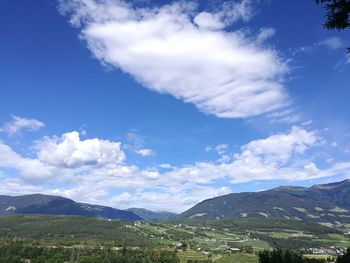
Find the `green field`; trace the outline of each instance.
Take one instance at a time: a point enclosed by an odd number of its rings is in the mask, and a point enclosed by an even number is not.
[[[224,255],[223,257],[216,261],[214,262],[223,263],[258,263],[258,257],[254,255],[250,255],[241,253],[235,253],[237,254]]]
[[[231,262],[240,263],[257,263],[259,258],[255,255],[251,255],[243,253],[233,253],[231,254],[214,254],[210,257],[213,262],[222,263],[233,263]],[[209,257],[200,252],[191,250],[186,250],[188,251],[180,251],[179,250],[178,255],[180,259],[180,263],[185,263],[189,260],[202,260],[209,259]]]
[[[290,220],[250,219],[208,221],[156,222],[127,222],[81,217],[59,216],[22,215],[9,217],[0,217],[0,245],[15,241],[32,246],[36,244],[43,249],[49,249],[56,246],[62,249],[71,249],[77,246],[80,251],[104,249],[118,251],[126,247],[134,249],[141,248],[153,248],[162,251],[176,251],[181,263],[185,263],[189,260],[205,260],[209,259],[213,262],[257,263],[257,252],[278,247],[301,250],[311,248],[335,246],[341,248],[350,247],[350,238],[338,229],[326,227],[321,225]],[[240,250],[241,252],[229,253],[233,250]]]
[[[200,252],[191,250],[186,250],[188,251],[178,251],[178,256],[180,259],[180,263],[185,263],[189,260],[194,260],[198,259],[199,260],[203,260],[208,259],[208,256],[207,256]]]

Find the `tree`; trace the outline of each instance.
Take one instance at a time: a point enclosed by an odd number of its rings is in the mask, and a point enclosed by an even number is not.
[[[347,252],[345,255],[341,256],[339,256],[336,262],[339,263],[346,263],[350,262],[350,247],[349,249],[348,247]]]
[[[324,259],[311,258],[303,257],[301,253],[297,251],[289,250],[278,249],[274,249],[273,251],[266,250],[262,251],[259,252],[259,263],[325,263]],[[342,263],[344,262],[339,262]]]
[[[327,29],[332,29],[343,30],[350,27],[349,15],[350,13],[350,1],[348,0],[316,0],[317,5],[318,4],[323,4],[325,5],[326,13],[326,21],[323,26]],[[350,52],[350,48],[348,48],[348,52]]]
[[[242,251],[245,253],[249,254],[253,254],[254,252],[254,250],[252,246],[250,245],[245,245],[244,247],[243,245]]]

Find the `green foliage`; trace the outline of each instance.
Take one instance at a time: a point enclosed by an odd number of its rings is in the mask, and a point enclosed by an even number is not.
[[[49,242],[53,240],[57,243],[65,244],[67,245],[81,243],[81,239],[85,242],[112,242],[117,245],[146,246],[153,246],[152,242],[131,229],[126,228],[124,223],[119,221],[109,221],[102,219],[84,217],[66,216],[26,215],[20,216],[0,217],[0,239],[7,240],[16,239],[29,239]]]
[[[349,263],[350,261],[350,247],[349,249],[348,247],[347,252],[345,255],[339,256],[336,262],[339,263]]]
[[[248,230],[256,230],[269,232],[273,231],[289,229],[290,230],[302,231],[304,232],[318,234],[327,234],[332,233],[341,234],[341,231],[313,223],[296,220],[281,219],[263,218],[265,219],[257,218],[243,218],[239,219],[224,220],[202,221],[192,222],[196,224],[196,225],[201,224],[205,226],[217,228],[226,228],[236,233],[239,232],[245,232]],[[191,222],[189,220],[189,225]]]
[[[187,232],[179,230],[171,229],[167,230],[166,229],[167,234],[171,235],[170,236],[173,240],[177,240],[177,241],[190,239],[194,237],[193,235]]]
[[[209,260],[188,260],[187,263],[210,263],[213,261]]]
[[[29,260],[33,263],[61,263],[66,262],[89,263],[180,263],[176,253],[172,251],[145,249],[135,249],[125,248],[119,251],[115,251],[107,249],[100,249],[86,248],[76,253],[73,248],[59,247],[54,248],[40,247],[33,244],[20,242],[13,242],[0,245],[0,262],[13,263],[24,262],[20,259],[25,259]]]
[[[341,30],[346,28],[350,26],[349,20],[350,6],[350,2],[347,0],[316,0],[317,4],[325,3],[325,7],[327,11],[326,18],[327,16],[327,20],[324,26],[328,29],[336,29]]]
[[[291,238],[284,239],[286,238],[279,238],[273,237],[269,235],[266,235],[255,233],[252,236],[261,240],[262,240],[266,241],[269,245],[275,248],[296,249],[300,249],[312,247],[319,247],[323,245],[327,245],[327,244],[317,241],[313,240],[315,239],[303,237],[305,238],[299,238],[295,237]],[[330,245],[332,244],[331,242]]]
[[[290,250],[287,250],[277,249],[272,251],[266,250],[259,252],[259,263],[324,263],[325,261],[324,259],[320,259],[308,258],[303,257],[301,253]]]
[[[252,246],[250,245],[245,245],[241,247],[240,246],[241,251],[247,254],[253,254],[254,252],[254,250]]]

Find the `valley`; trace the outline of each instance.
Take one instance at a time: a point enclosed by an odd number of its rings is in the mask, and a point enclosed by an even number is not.
[[[245,263],[258,262],[257,253],[266,249],[280,248],[298,250],[312,257],[333,257],[340,253],[344,253],[350,245],[350,236],[336,228],[330,228],[319,224],[283,219],[266,219],[261,218],[255,219],[244,218],[235,220],[217,220],[211,221],[183,220],[159,222],[110,220],[94,218],[70,216],[24,215],[13,216],[0,218],[0,244],[4,246],[11,244],[20,244],[24,246],[39,248],[51,251],[62,250],[67,254],[76,253],[87,253],[101,251],[112,253],[121,251],[125,248],[140,250],[149,249],[159,251],[175,252],[181,263],[197,260],[222,263],[229,262]]]
[[[105,206],[80,203],[64,197],[37,194],[20,196],[0,196],[0,248],[4,249],[0,258],[4,255],[20,254],[19,263],[27,259],[31,262],[36,263],[34,255],[48,256],[44,261],[54,257],[58,252],[61,256],[59,262],[76,262],[85,257],[89,259],[96,257],[101,259],[92,262],[100,262],[102,258],[106,258],[107,262],[113,262],[114,257],[150,257],[151,262],[178,262],[182,263],[213,262],[224,263],[228,262],[247,263],[258,263],[260,253],[277,249],[296,251],[318,263],[327,258],[333,258],[345,253],[350,244],[350,180],[322,185],[316,185],[309,188],[284,186],[259,192],[249,193],[235,193],[205,200],[180,214],[163,211],[157,212],[141,208],[134,208],[123,210]],[[13,247],[19,247],[17,252],[12,251]]]

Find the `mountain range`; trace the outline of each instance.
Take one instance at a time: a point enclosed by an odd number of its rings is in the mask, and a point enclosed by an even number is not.
[[[126,210],[134,213],[143,219],[147,221],[162,221],[166,220],[175,219],[177,215],[177,214],[165,211],[153,211],[142,208],[131,208]]]
[[[317,185],[308,188],[295,186],[283,186],[264,191],[256,192],[250,192],[234,193],[205,200],[201,202],[179,215],[168,212],[156,212],[141,208],[131,208],[127,210],[122,210],[104,206],[76,202],[70,199],[62,197],[37,194],[20,196],[6,196],[0,195],[0,216],[23,214],[73,215],[111,219],[118,219],[131,221],[142,220],[150,221],[169,220],[212,220],[242,218],[280,218],[301,220],[310,222],[338,224],[350,224],[350,180],[327,184]]]
[[[91,217],[97,217],[109,219],[118,219],[132,221],[141,220],[143,219],[131,211],[122,210],[109,207],[76,202],[70,199],[58,196],[54,196],[38,194],[32,194],[34,195],[12,196],[8,196],[0,195],[0,216],[23,214],[37,214],[60,215],[73,215]]]
[[[281,218],[302,220],[312,222],[316,222],[325,223],[329,222],[334,224],[343,223],[350,224],[350,180],[346,180],[341,182],[319,185],[315,185],[309,188],[292,186],[283,186],[264,191],[256,192],[234,193],[202,201],[179,216],[180,219],[199,219],[203,220],[226,219],[248,217]]]

